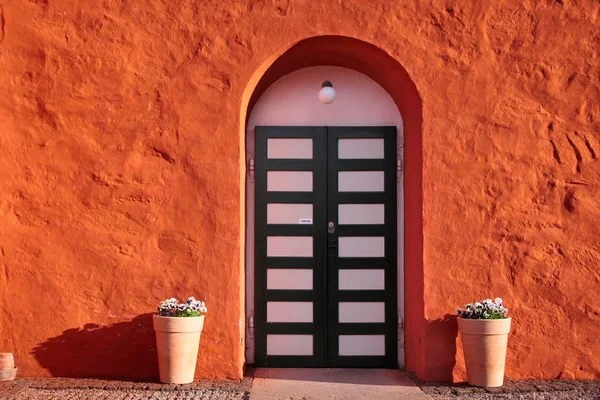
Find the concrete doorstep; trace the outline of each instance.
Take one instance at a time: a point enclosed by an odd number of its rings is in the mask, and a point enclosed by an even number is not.
[[[255,370],[251,393],[250,400],[359,400],[363,399],[374,400],[426,400],[431,398],[425,394],[400,370],[374,369],[295,369],[261,368]]]

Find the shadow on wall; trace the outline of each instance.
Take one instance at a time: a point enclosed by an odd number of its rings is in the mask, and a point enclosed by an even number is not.
[[[127,322],[120,322],[105,327],[94,324],[86,324],[82,329],[78,328],[66,330],[62,335],[49,339],[33,349],[32,353],[42,367],[48,370],[53,376],[70,377],[125,378],[140,379],[157,379],[159,375],[156,349],[155,336],[152,323],[152,313],[138,316]]]
[[[426,381],[431,382],[453,382],[453,371],[457,361],[457,342],[458,332],[457,315],[447,314],[442,318],[433,320],[426,320],[426,329],[427,335],[425,339],[427,343],[425,359],[431,361],[426,367]]]

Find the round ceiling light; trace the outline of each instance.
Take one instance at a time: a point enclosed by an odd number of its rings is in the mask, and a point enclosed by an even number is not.
[[[324,104],[328,104],[332,103],[335,99],[336,92],[335,91],[331,82],[329,81],[324,81],[321,88],[318,93],[318,97],[320,101]]]

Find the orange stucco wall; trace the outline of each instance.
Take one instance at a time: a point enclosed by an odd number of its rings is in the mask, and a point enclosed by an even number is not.
[[[0,0],[0,351],[14,351],[22,375],[154,377],[158,374],[150,315],[159,299],[172,296],[206,298],[209,308],[197,371],[198,378],[232,378],[242,376],[244,347],[243,206],[243,126],[254,93],[293,63],[275,60],[294,43],[313,36],[337,35],[355,38],[380,48],[400,69],[378,61],[378,52],[339,50],[340,65],[362,70],[388,90],[401,109],[407,127],[406,188],[417,191],[407,198],[406,327],[407,365],[425,380],[464,379],[464,364],[452,314],[455,307],[481,297],[503,296],[514,318],[506,370],[511,378],[600,378],[600,160],[600,5],[594,1],[413,2],[319,1],[130,1]],[[304,51],[309,63],[328,58]]]

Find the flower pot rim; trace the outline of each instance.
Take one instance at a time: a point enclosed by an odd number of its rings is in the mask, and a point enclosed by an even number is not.
[[[458,331],[462,334],[489,335],[508,334],[511,330],[512,320],[509,316],[508,318],[498,319],[481,319],[461,318],[457,321]]]
[[[458,319],[462,320],[475,321],[490,322],[505,321],[510,320],[513,318],[509,317],[498,319],[484,319],[468,318],[464,318],[459,316]]]
[[[192,317],[172,317],[153,315],[153,326],[156,331],[165,332],[202,332],[205,320],[204,316]]]

